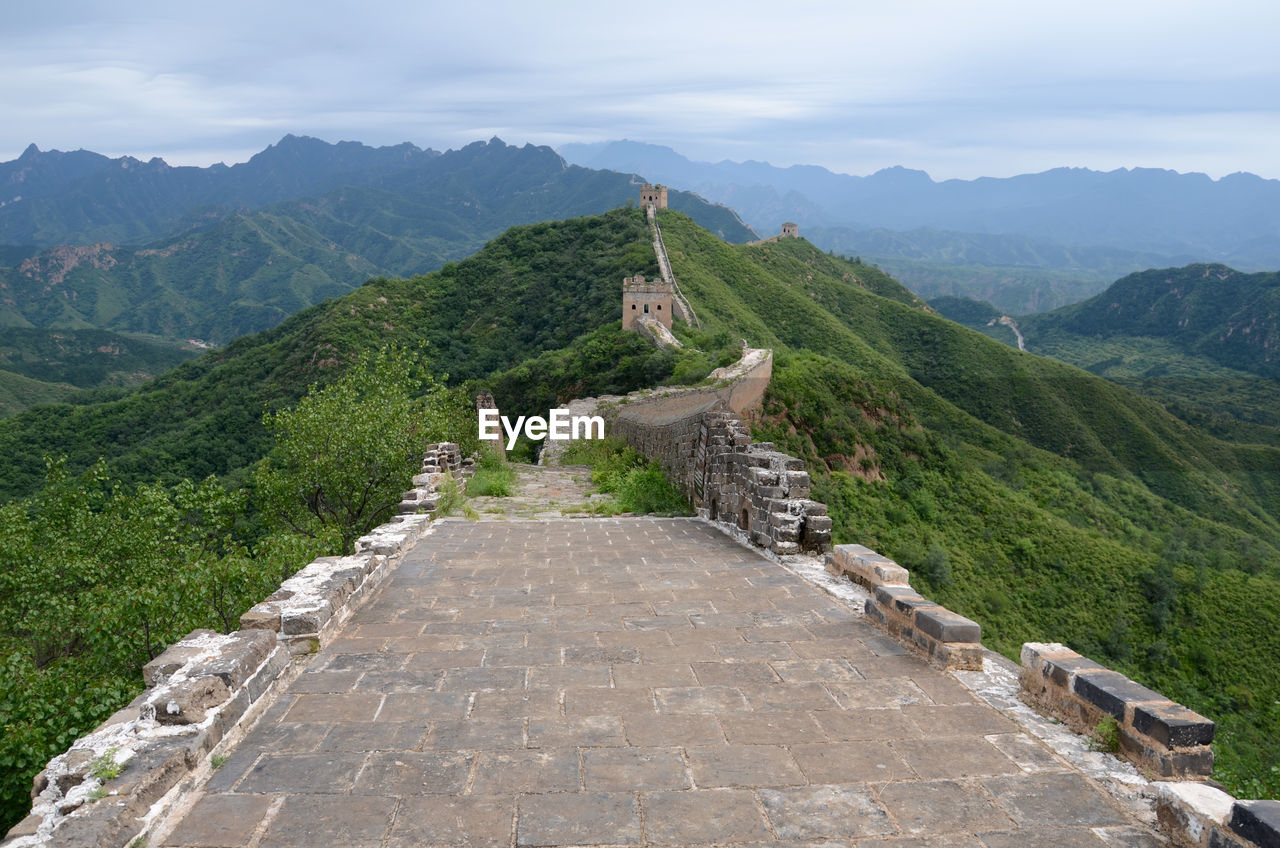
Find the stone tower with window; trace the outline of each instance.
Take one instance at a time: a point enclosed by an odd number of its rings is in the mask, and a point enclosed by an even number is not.
[[[643,318],[652,318],[669,329],[672,325],[672,287],[660,280],[646,280],[641,274],[634,277],[624,278],[623,286],[622,323],[623,329],[634,329],[638,321]]]
[[[663,209],[668,208],[668,191],[667,187],[659,185],[645,184],[640,191],[640,207],[643,209],[649,206],[653,206],[658,209]]]

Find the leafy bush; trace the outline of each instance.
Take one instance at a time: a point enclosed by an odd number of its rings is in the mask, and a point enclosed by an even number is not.
[[[466,495],[474,497],[488,496],[493,497],[509,497],[514,489],[515,481],[515,472],[509,465],[499,449],[489,445],[481,450],[475,471],[466,486]]]
[[[667,478],[658,465],[642,456],[620,439],[610,437],[605,439],[576,441],[571,443],[563,456],[563,464],[583,464],[592,466],[592,481],[600,491],[614,495],[613,504],[598,506],[595,511],[608,513],[627,512],[639,514],[684,515],[691,514],[687,499]]]
[[[319,539],[338,537],[341,549],[349,552],[355,539],[391,517],[419,467],[426,445],[449,435],[461,438],[475,430],[474,423],[438,381],[423,372],[422,362],[401,348],[387,347],[375,354],[367,353],[337,381],[326,387],[316,387],[295,407],[266,414],[265,423],[276,438],[276,447],[255,472],[254,483],[260,508],[281,527]]]

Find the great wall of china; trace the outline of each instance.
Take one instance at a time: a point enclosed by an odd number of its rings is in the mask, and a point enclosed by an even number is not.
[[[1213,723],[1058,644],[1027,643],[1018,667],[981,646],[981,626],[918,595],[903,567],[856,543],[832,546],[826,506],[811,499],[803,462],[750,439],[748,422],[769,384],[771,354],[744,348],[743,360],[701,388],[640,393],[604,403],[614,433],[660,464],[698,511],[698,519],[611,519],[513,522],[499,530],[435,517],[440,484],[469,470],[454,444],[433,445],[396,519],[357,541],[353,555],[316,559],[243,616],[235,634],[195,631],[146,665],[144,693],[49,764],[35,781],[32,814],[7,834],[6,846],[326,844],[325,827],[356,844],[800,844],[812,839],[915,838],[931,844],[1280,847],[1280,802],[1236,800],[1204,781],[1212,766]],[[1076,733],[1085,733],[1113,721],[1121,762],[1096,751]],[[699,535],[712,526],[738,541]],[[101,778],[104,758],[120,766]],[[648,210],[660,246],[655,203]]]

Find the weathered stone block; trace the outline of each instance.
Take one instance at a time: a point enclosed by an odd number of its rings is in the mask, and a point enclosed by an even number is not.
[[[320,643],[318,637],[314,634],[301,634],[303,635],[286,636],[288,650],[291,656],[302,656],[316,653],[320,648]]]
[[[806,526],[802,534],[802,545],[807,550],[815,551],[820,553],[829,549],[831,540],[831,532],[828,530],[816,530]]]
[[[287,635],[299,635],[319,633],[321,629],[329,620],[332,616],[332,611],[327,603],[310,609],[294,609],[282,611],[281,620],[281,632]]]
[[[120,825],[117,821],[118,808],[123,804],[117,799],[104,799],[80,810],[59,822],[52,835],[52,842],[45,843],[72,848],[87,848],[101,845],[124,844],[120,837]]]
[[[246,690],[251,702],[256,702],[288,666],[290,661],[289,651],[277,645],[256,674],[247,681]]]
[[[230,639],[220,647],[216,656],[195,663],[189,671],[190,677],[216,676],[230,689],[239,688],[262,666],[269,654],[276,650],[276,639],[271,633],[260,629],[244,629],[231,634]]]
[[[151,741],[135,753],[118,779],[119,783],[112,786],[122,796],[128,796],[129,808],[142,812],[162,796],[187,773],[192,764],[188,748],[172,736]]]
[[[1138,705],[1134,707],[1133,724],[1135,729],[1170,747],[1182,747],[1211,744],[1215,735],[1215,723],[1181,705],[1170,702]]]
[[[248,710],[254,700],[247,689],[242,689],[219,709],[216,719],[211,723],[201,742],[202,753],[206,753],[214,748],[240,720]]]
[[[768,520],[769,527],[792,530],[798,533],[801,523],[801,516],[782,512],[770,512]]]
[[[1121,722],[1125,720],[1126,704],[1154,701],[1159,702],[1168,701],[1163,696],[1134,682],[1117,672],[1104,670],[1084,672],[1075,675],[1072,690],[1084,700],[1108,713]]]
[[[810,476],[807,471],[799,470],[789,470],[785,476],[785,484],[790,491],[799,488],[808,489],[811,484]]]
[[[280,614],[278,608],[270,604],[259,604],[242,614],[239,622],[241,629],[261,630],[279,632],[281,625]]]
[[[893,605],[894,611],[912,621],[922,611],[944,609],[934,602],[919,596],[903,595],[894,599]]]
[[[1072,678],[1077,674],[1094,671],[1106,671],[1105,667],[1085,657],[1077,655],[1073,657],[1059,657],[1045,660],[1041,667],[1041,673],[1050,679],[1055,685],[1070,691]]]
[[[1208,776],[1213,772],[1214,755],[1211,747],[1203,746],[1187,749],[1170,751],[1158,750],[1149,746],[1145,748],[1146,761],[1157,763],[1159,775],[1167,777],[1184,778],[1189,775]]]
[[[1246,800],[1236,802],[1233,806],[1229,827],[1237,834],[1253,842],[1261,848],[1280,848],[1280,800]]]
[[[824,516],[828,515],[828,510],[827,505],[821,502],[808,499],[801,499],[799,502],[802,513],[807,516]]]
[[[173,644],[143,667],[144,684],[149,687],[172,675],[194,658],[207,650],[191,644],[191,640],[204,636],[217,636],[216,632],[208,629],[197,629]]]
[[[230,692],[227,686],[219,677],[205,676],[172,684],[157,691],[147,701],[155,709],[156,722],[165,725],[178,725],[197,724],[204,721],[209,710],[229,700]]]
[[[805,523],[806,532],[825,532],[829,534],[833,527],[833,520],[828,516],[806,516]]]
[[[42,817],[33,813],[29,815],[11,828],[7,834],[6,839],[14,839],[24,836],[34,836],[37,832],[39,826],[43,820]]]
[[[962,670],[981,671],[983,667],[983,657],[984,651],[981,644],[971,643],[935,643],[931,653],[932,659],[943,668],[953,670]]]
[[[916,611],[914,625],[922,632],[944,643],[979,643],[981,639],[981,628],[977,623],[944,608],[938,607],[933,609],[923,608]]]
[[[1257,848],[1251,844],[1247,845],[1242,841],[1238,840],[1221,829],[1214,828],[1209,832],[1208,839],[1208,848]]]
[[[882,606],[892,608],[897,598],[914,598],[923,601],[924,599],[909,586],[893,585],[875,587],[875,601]]]

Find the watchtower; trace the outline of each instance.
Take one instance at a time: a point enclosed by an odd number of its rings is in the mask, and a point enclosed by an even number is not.
[[[640,191],[640,205],[642,209],[651,206],[660,209],[668,208],[668,191],[667,187],[659,185],[645,184]]]
[[[782,224],[781,233],[781,238],[799,238],[798,225],[793,222],[786,222]]]
[[[660,280],[646,280],[641,274],[623,279],[623,312],[622,321],[623,329],[633,329],[640,318],[652,318],[670,330],[672,323],[672,286]]]

